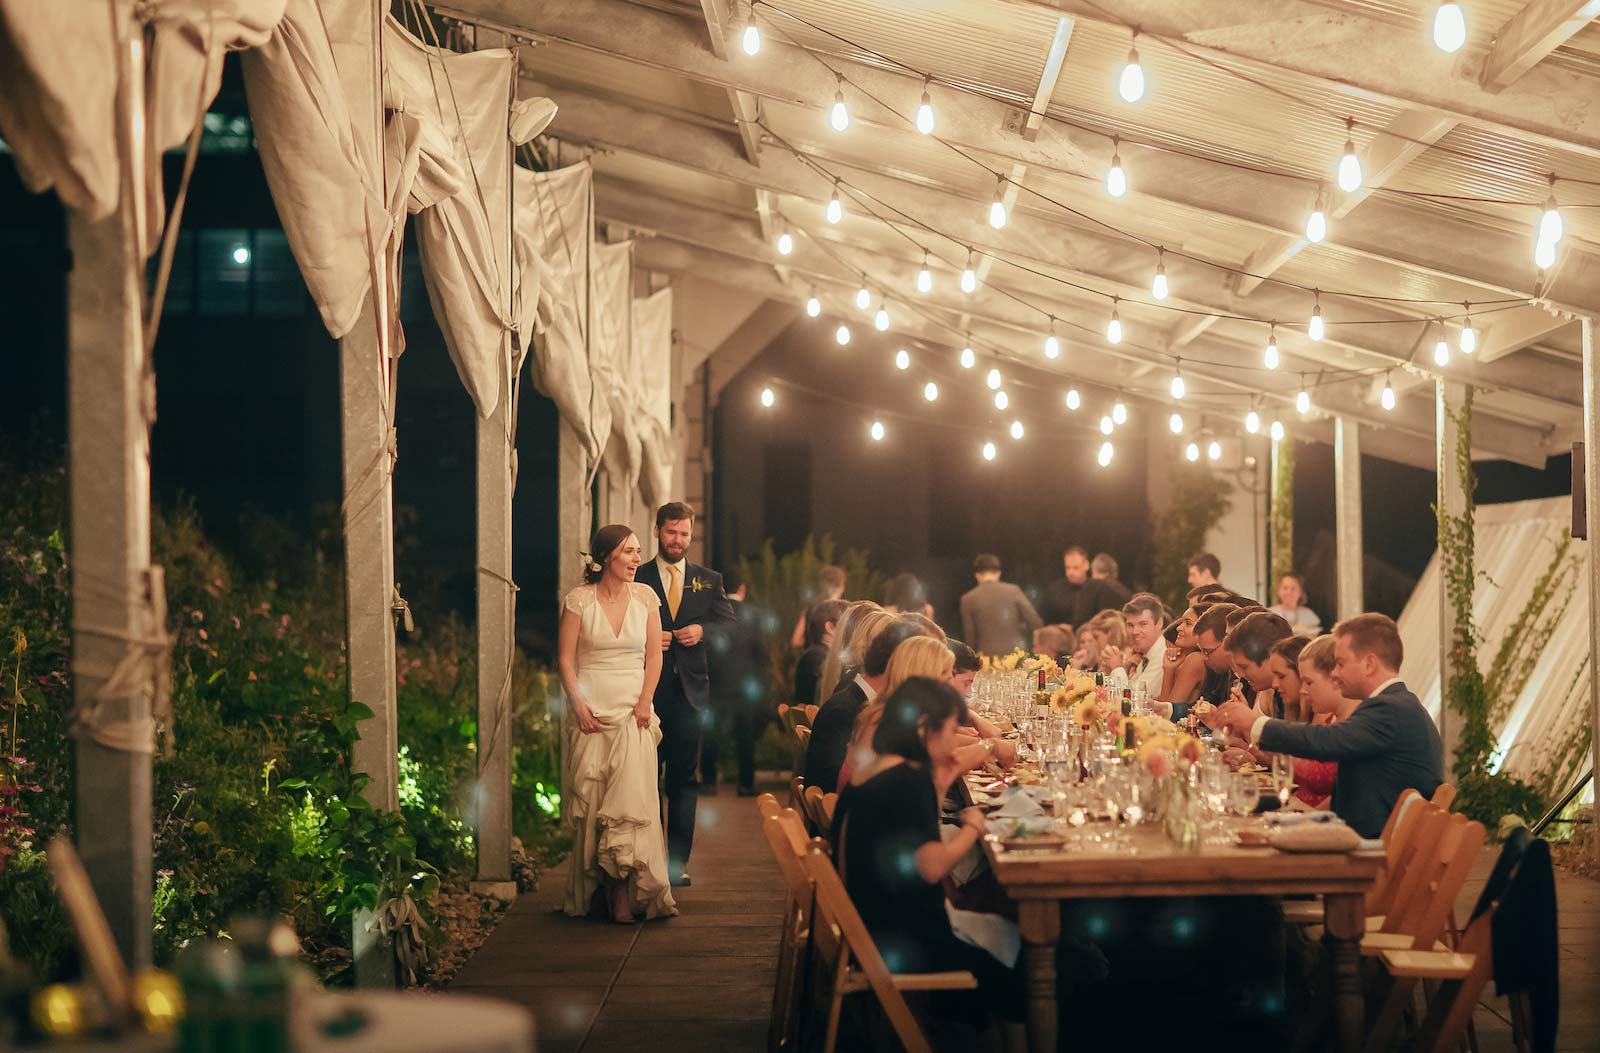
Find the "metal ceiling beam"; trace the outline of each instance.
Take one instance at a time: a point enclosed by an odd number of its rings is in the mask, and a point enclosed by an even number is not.
[[[727,92],[730,108],[747,158],[753,162],[759,159],[761,140],[759,128],[760,115],[759,100],[750,93],[731,88]],[[726,61],[729,57],[728,40],[733,31],[732,16],[727,0],[700,0],[712,52],[720,60]]]
[[[1030,142],[1037,139],[1056,87],[1067,53],[1073,26],[1072,19],[1058,18],[1032,103],[1019,131],[1020,136]]]
[[[1004,130],[1019,110],[975,95],[941,101],[938,136],[971,152],[990,155],[983,162],[1000,171],[1014,163],[1083,179],[1095,212],[1110,216],[1115,209],[1137,208],[1142,198],[1286,237],[1299,236],[1310,199],[1286,190],[1283,179],[1233,169],[1223,173],[1214,163],[1161,150],[1144,150],[1122,143],[1133,189],[1125,200],[1112,206],[1097,189],[1110,149],[1106,139],[1046,121],[1036,143]],[[611,56],[708,85],[743,90],[769,100],[816,111],[819,120],[837,85],[832,75],[809,53],[768,38],[759,58],[722,62],[703,45],[697,25],[619,0],[550,0],[534,6],[511,0],[454,0],[435,9],[443,14]],[[1531,294],[1532,268],[1519,265],[1528,255],[1525,236],[1496,229],[1498,218],[1419,209],[1403,201],[1380,199],[1336,225],[1324,245],[1383,263],[1479,287],[1497,296]],[[889,101],[903,115],[911,115],[920,97],[922,81],[877,67],[831,59],[868,93]],[[926,143],[904,120],[851,90],[848,98],[855,123],[870,126],[877,152],[892,155],[896,141]],[[1559,291],[1582,311],[1600,311],[1600,260],[1566,275]]]
[[[1482,69],[1481,84],[1488,91],[1497,92],[1511,85],[1600,14],[1600,0],[1532,0],[1499,31]]]

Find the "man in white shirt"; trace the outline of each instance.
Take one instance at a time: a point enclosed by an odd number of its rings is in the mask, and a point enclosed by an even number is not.
[[[1166,641],[1163,636],[1165,609],[1159,598],[1149,593],[1137,593],[1122,608],[1127,625],[1130,645],[1126,652],[1114,647],[1108,647],[1102,657],[1102,663],[1112,666],[1113,688],[1120,690],[1122,686],[1132,687],[1137,684],[1144,683],[1147,698],[1156,699],[1160,697]]]

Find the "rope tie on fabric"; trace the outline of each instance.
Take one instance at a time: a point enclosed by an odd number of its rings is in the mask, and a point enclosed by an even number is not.
[[[484,565],[479,564],[477,568],[478,572],[488,576],[497,580],[503,584],[514,594],[521,592],[520,587],[511,579]]]
[[[395,616],[408,634],[415,632],[415,625],[411,608],[408,602],[401,594],[398,581],[394,586],[392,597],[392,609]]]
[[[73,673],[89,678],[105,677],[92,697],[78,698],[71,734],[119,752],[153,754],[158,732],[163,732],[163,756],[173,754],[170,653],[174,642],[166,630],[166,604],[163,567],[151,566],[143,575],[145,586],[139,613],[148,634],[140,637],[117,629],[74,622],[73,634],[94,636],[123,643],[123,655],[110,670],[74,656]],[[108,708],[119,702],[126,711],[137,711],[140,698],[149,699],[146,713],[130,718],[113,718]]]

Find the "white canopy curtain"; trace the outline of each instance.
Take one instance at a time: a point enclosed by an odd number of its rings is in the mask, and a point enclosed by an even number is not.
[[[640,484],[646,503],[657,506],[670,500],[674,465],[671,435],[672,289],[664,288],[648,297],[633,300],[633,335],[640,401],[638,411],[642,458]]]
[[[595,432],[602,437],[609,470],[631,491],[638,485],[641,452],[635,409],[639,402],[634,390],[638,383],[632,338],[632,242],[593,245],[592,253],[590,310],[591,316],[591,368],[596,386]],[[600,427],[599,406],[606,406],[606,427]]]
[[[21,0],[0,0],[0,133],[14,152],[23,183],[36,193],[54,188],[63,203],[93,222],[113,212],[120,196],[116,97],[119,64],[134,57],[119,44],[133,38],[134,2],[88,4]],[[136,7],[147,30],[143,36],[145,225],[141,235],[146,253],[154,251],[165,214],[160,155],[185,141],[220,86],[223,52],[264,45],[284,14],[284,0],[151,0]]]
[[[1588,751],[1578,756],[1575,769],[1550,772],[1551,765],[1588,722],[1589,597],[1586,585],[1589,545],[1579,542],[1569,551],[1579,559],[1570,601],[1524,687],[1495,731],[1502,770],[1534,783],[1553,777],[1556,791],[1564,791],[1588,763]],[[1476,566],[1483,575],[1474,594],[1473,615],[1485,638],[1479,649],[1480,664],[1486,667],[1505,635],[1525,607],[1537,580],[1547,569],[1563,530],[1571,524],[1571,498],[1551,498],[1478,507],[1475,520]],[[1440,706],[1440,577],[1436,551],[1398,621],[1405,649],[1404,680],[1436,717]]]

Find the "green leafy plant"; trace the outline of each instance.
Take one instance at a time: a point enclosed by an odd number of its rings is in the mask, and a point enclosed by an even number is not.
[[[1274,466],[1269,521],[1270,579],[1275,585],[1284,575],[1294,572],[1294,479],[1296,459],[1295,443],[1291,437],[1274,442]]]
[[[1171,504],[1155,523],[1152,550],[1152,589],[1171,609],[1182,610],[1187,590],[1187,560],[1203,549],[1207,535],[1232,506],[1231,487],[1207,472],[1183,472],[1176,475],[1171,492]]]
[[[751,597],[771,616],[764,628],[774,681],[779,684],[791,684],[797,654],[790,644],[790,635],[797,620],[818,597],[819,577],[822,567],[831,564],[839,565],[846,573],[846,596],[850,599],[882,599],[884,577],[870,568],[866,552],[852,549],[838,555],[831,535],[825,534],[819,539],[809,534],[801,548],[780,556],[775,551],[771,539],[766,540],[756,558],[740,560],[739,570],[749,588]]]

